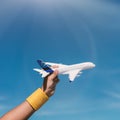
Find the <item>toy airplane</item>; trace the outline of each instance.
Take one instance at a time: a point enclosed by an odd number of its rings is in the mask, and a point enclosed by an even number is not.
[[[59,74],[68,74],[69,76],[70,82],[74,81],[75,78],[79,76],[80,76],[82,70],[90,69],[96,67],[94,66],[96,65],[91,62],[86,62],[77,64],[69,65],[60,64],[47,62],[43,62],[42,60],[37,60],[38,63],[42,69],[36,69],[38,68],[32,69],[40,73],[41,75],[42,73],[42,77],[45,77],[51,73],[53,73],[55,69],[58,70]],[[58,66],[58,68],[52,68],[52,66]]]

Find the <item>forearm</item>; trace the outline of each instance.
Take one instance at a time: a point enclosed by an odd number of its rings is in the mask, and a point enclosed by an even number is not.
[[[4,115],[0,120],[26,120],[37,110],[48,100],[48,97],[45,92],[44,92],[39,88],[29,96],[26,100],[26,101],[21,104]]]
[[[27,120],[35,111],[27,101],[24,101],[23,103],[18,106],[7,113],[3,116],[0,120]]]

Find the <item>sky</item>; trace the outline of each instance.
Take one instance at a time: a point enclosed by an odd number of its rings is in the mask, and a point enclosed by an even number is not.
[[[0,3],[0,116],[1,116],[11,109],[23,102],[32,92],[42,85],[43,80],[40,75],[33,70],[33,68],[40,68],[36,61],[36,60],[41,59],[45,61],[66,64],[74,64],[88,61],[96,64],[95,69],[83,71],[80,77],[76,78],[74,82],[69,83],[68,76],[59,75],[60,80],[55,93],[44,106],[33,115],[29,120],[40,120],[38,119],[47,120],[51,119],[54,120],[99,120],[119,120],[120,110],[120,37],[120,0],[48,0],[1,0]]]

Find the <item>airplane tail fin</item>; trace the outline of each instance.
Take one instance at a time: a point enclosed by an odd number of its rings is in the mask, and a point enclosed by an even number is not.
[[[40,66],[42,69],[45,65],[45,64],[42,60],[37,60],[37,62]]]
[[[38,63],[42,69],[49,73],[53,73],[54,71],[46,64],[41,60],[37,60]]]

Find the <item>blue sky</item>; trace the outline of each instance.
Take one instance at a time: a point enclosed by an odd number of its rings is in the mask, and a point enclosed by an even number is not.
[[[38,59],[42,59],[45,61],[67,64],[71,64],[90,61],[96,64],[96,68],[82,72],[84,73],[72,83],[68,83],[68,76],[58,76],[61,80],[57,88],[55,95],[38,111],[29,120],[37,120],[41,119],[46,120],[50,119],[57,120],[119,120],[120,110],[120,58],[119,54],[120,48],[120,2],[116,0],[68,0],[2,0],[0,2],[0,71],[0,116],[7,112],[9,110],[22,102],[36,89],[42,85],[42,79],[40,75],[32,70],[34,69],[32,68],[39,67],[36,61]]]

